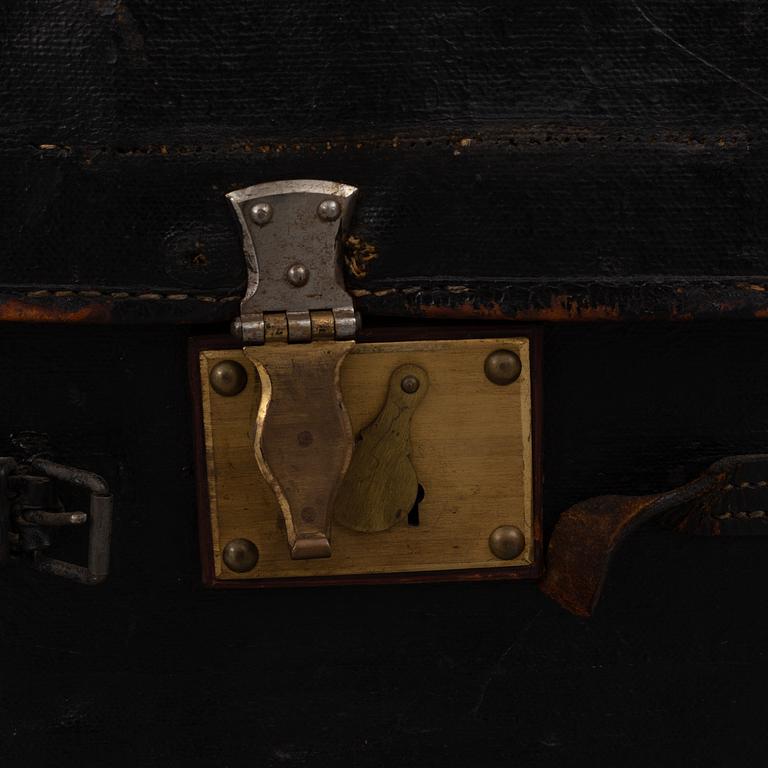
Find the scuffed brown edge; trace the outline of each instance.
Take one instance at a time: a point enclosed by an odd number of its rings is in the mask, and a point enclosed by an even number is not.
[[[507,279],[501,278],[482,282],[468,279],[465,284],[445,284],[440,278],[420,284],[376,280],[353,272],[345,277],[356,307],[370,317],[395,317],[477,322],[557,322],[685,321],[723,318],[768,319],[768,279],[758,276],[659,277],[654,279],[637,276],[614,281],[586,277],[581,280]],[[54,287],[25,290],[14,286],[0,286],[0,322],[123,324],[169,323],[174,324],[225,323],[237,316],[243,288],[237,285],[226,291],[207,293],[148,288],[127,290]]]

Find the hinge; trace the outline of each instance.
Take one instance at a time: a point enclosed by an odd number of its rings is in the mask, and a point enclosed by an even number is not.
[[[260,184],[227,194],[242,227],[244,252],[247,269],[247,288],[241,303],[241,314],[233,323],[232,332],[248,344],[262,344],[270,341],[301,343],[327,339],[346,340],[354,339],[359,323],[351,298],[345,288],[340,260],[341,238],[349,223],[357,191],[355,187],[334,182],[311,180],[292,180]]]

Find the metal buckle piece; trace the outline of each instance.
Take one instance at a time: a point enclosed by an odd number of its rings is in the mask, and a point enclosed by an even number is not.
[[[42,459],[33,459],[26,464],[19,465],[13,458],[0,458],[0,565],[4,564],[15,554],[31,556],[32,566],[43,572],[91,585],[103,582],[108,575],[112,519],[112,497],[105,481],[95,474]],[[44,552],[51,543],[49,529],[73,525],[78,526],[89,522],[88,567],[46,556]],[[90,490],[89,512],[66,512],[55,493],[54,479]]]

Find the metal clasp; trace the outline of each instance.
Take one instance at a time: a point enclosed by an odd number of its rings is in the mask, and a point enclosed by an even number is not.
[[[228,194],[241,226],[248,281],[240,316],[233,324],[233,333],[245,342],[244,352],[257,371],[262,390],[254,427],[254,454],[259,467],[273,490],[283,515],[291,556],[295,559],[329,557],[331,515],[336,494],[351,459],[354,444],[350,421],[341,396],[339,374],[342,362],[353,347],[358,324],[351,297],[345,289],[340,261],[340,245],[343,232],[350,219],[357,188],[329,181],[295,180],[261,184]]]
[[[38,458],[21,465],[11,458],[0,458],[0,565],[7,563],[11,556],[24,556],[29,558],[34,568],[43,572],[91,585],[103,582],[108,575],[112,521],[112,497],[105,481],[96,474]],[[51,543],[50,530],[66,526],[79,526],[89,524],[88,559],[87,566],[49,557],[45,553]],[[55,480],[90,490],[89,512],[67,512],[56,494]]]

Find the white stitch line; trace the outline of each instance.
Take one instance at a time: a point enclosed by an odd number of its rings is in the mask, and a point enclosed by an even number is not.
[[[743,511],[732,513],[734,512],[726,512],[718,515],[714,515],[715,518],[719,520],[736,519],[763,519],[767,516],[765,510],[754,510],[756,511],[748,512]]]
[[[404,287],[381,289],[372,291],[367,289],[352,289],[348,292],[354,297],[360,298],[368,296],[374,296],[378,297],[395,294],[412,294],[422,292],[435,292],[444,290],[453,294],[466,293],[472,293],[475,289],[464,287],[466,286],[431,286],[427,287],[421,286],[413,286],[409,287]]]
[[[452,135],[381,138],[368,139],[362,142],[351,142],[340,140],[323,142],[325,151],[347,151],[366,147],[389,148],[414,148],[423,146],[439,148],[441,144],[453,149],[455,155],[461,154],[458,148],[466,148],[475,145],[517,146],[544,145],[552,143],[568,144],[572,142],[576,144],[612,142],[624,144],[631,144],[636,142],[711,145],[725,147],[726,140],[740,142],[751,138],[731,128],[718,135],[708,135],[699,137],[683,136],[681,132],[663,131],[647,134],[627,133],[606,127],[589,134],[588,129],[562,132],[551,129],[523,129],[510,135],[482,134],[462,138]],[[247,142],[239,142],[229,146],[200,146],[195,149],[152,145],[134,150],[124,151],[112,147],[105,150],[120,157],[184,155],[211,152],[223,152],[231,154],[257,152],[261,154],[274,153],[315,151],[321,142],[303,142],[291,144],[260,144],[256,150]],[[764,99],[768,98],[685,47],[654,23],[641,7],[635,5],[641,16],[651,25],[651,29],[706,66]],[[75,152],[91,153],[92,147],[74,147],[52,144],[40,144],[36,146],[41,151],[68,154]]]
[[[151,300],[162,299],[179,301],[196,299],[205,302],[238,302],[242,300],[241,296],[233,295],[218,297],[173,293],[166,294],[151,292],[140,294],[133,294],[123,291],[112,292],[93,290],[83,290],[79,291],[63,290],[54,292],[44,289],[37,289],[24,293],[26,297],[35,298],[51,296],[67,296],[106,297],[124,299],[130,298]],[[361,288],[353,288],[348,291],[353,297],[360,298],[371,296],[380,297],[395,294],[411,295],[418,293],[435,293],[443,291],[455,294],[470,294],[478,292],[478,288],[459,285],[437,285],[433,284],[426,286],[401,286],[372,290]],[[495,290],[503,290],[502,287]]]
[[[45,289],[30,290],[24,294],[27,298],[64,297],[85,297],[89,298],[100,297],[112,299],[161,300],[169,300],[178,301],[194,299],[208,303],[222,303],[242,300],[240,296],[226,296],[222,297],[206,296],[201,296],[179,293],[164,294],[152,292],[133,294],[123,291],[112,292],[100,291],[91,289],[78,291],[66,289],[53,291]]]
[[[768,483],[767,481],[762,480],[760,481],[744,481],[740,483],[738,487],[742,489],[748,489],[765,488]],[[725,486],[725,490],[733,490],[735,486],[730,484]]]

